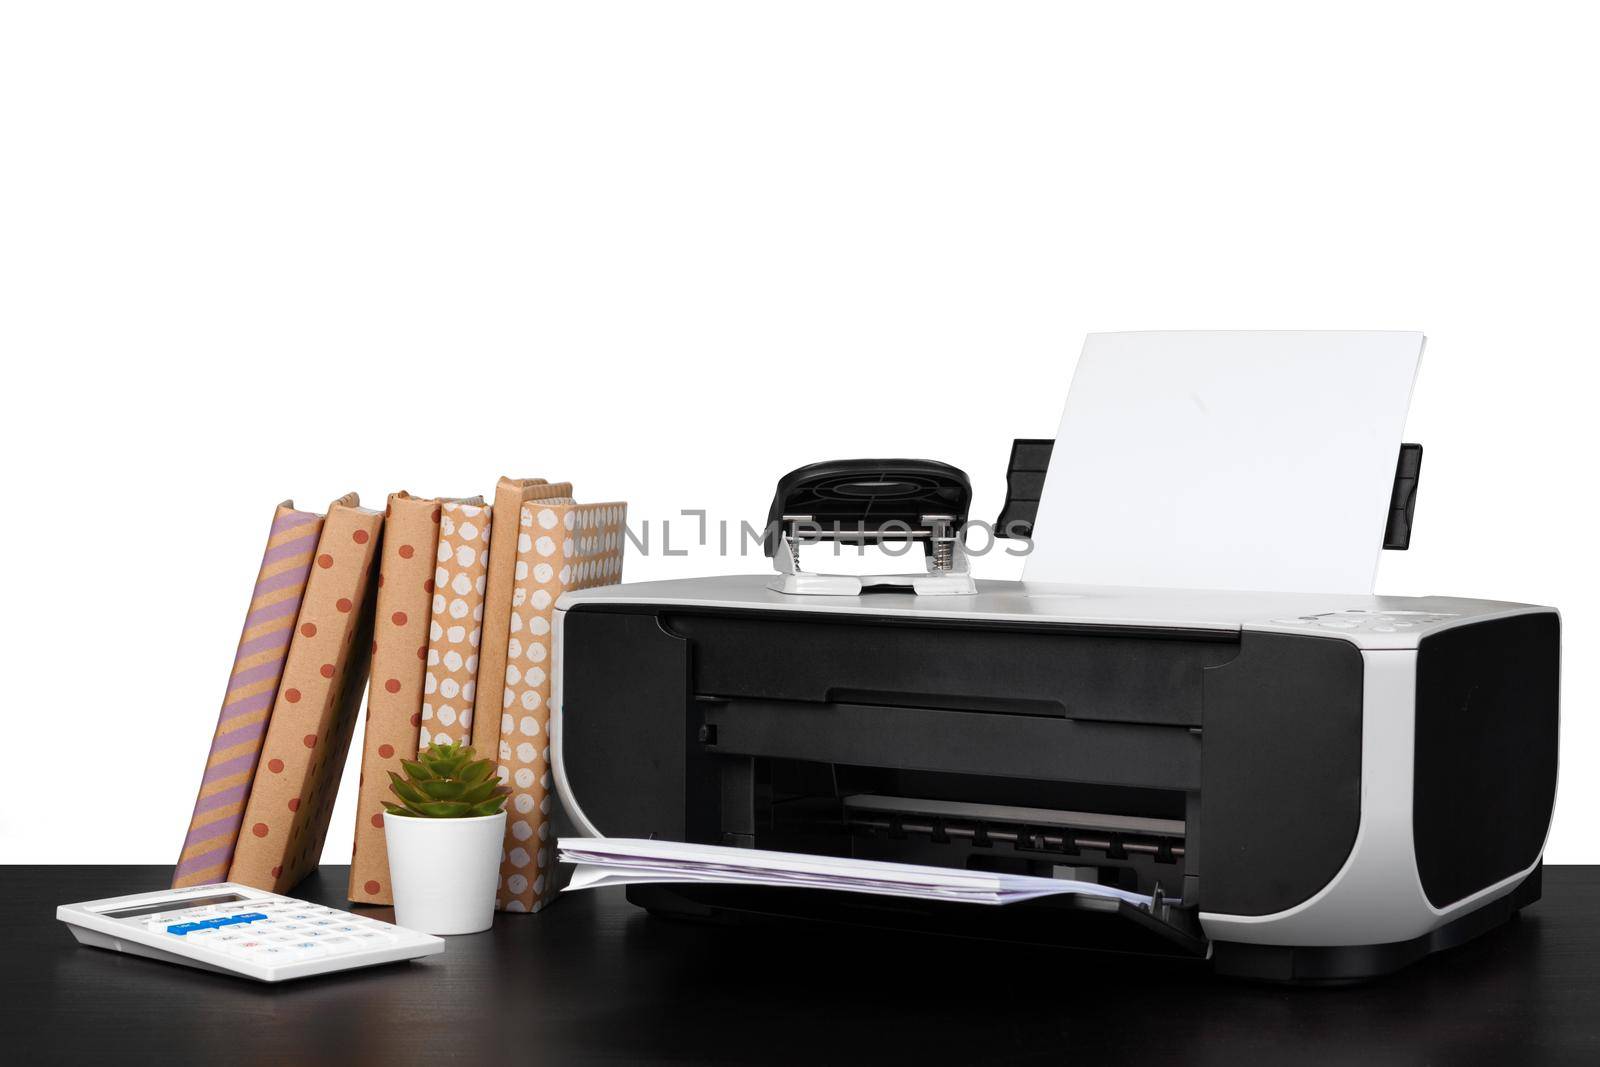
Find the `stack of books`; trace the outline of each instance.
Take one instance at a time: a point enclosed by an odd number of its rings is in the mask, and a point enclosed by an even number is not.
[[[497,906],[507,911],[538,911],[552,897],[554,868],[548,739],[551,612],[562,591],[621,581],[626,505],[576,503],[570,483],[501,478],[493,498],[422,498],[395,492],[383,513],[361,508],[354,494],[333,502],[325,517],[278,506],[173,884],[181,887],[228,880],[284,893],[317,866],[365,688],[367,704],[349,900],[392,904],[382,824],[390,772],[434,740],[464,742],[496,761],[500,779],[511,792]]]

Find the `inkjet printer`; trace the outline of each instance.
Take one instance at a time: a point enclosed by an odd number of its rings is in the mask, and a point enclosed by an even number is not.
[[[1151,895],[1150,904],[1065,895],[998,907],[766,886],[643,884],[628,886],[628,899],[657,913],[728,921],[793,917],[1208,959],[1219,973],[1310,983],[1350,981],[1381,974],[1490,930],[1539,897],[1541,854],[1553,806],[1557,760],[1559,617],[1553,609],[1481,600],[1103,588],[971,580],[959,544],[971,494],[964,474],[940,463],[889,460],[820,464],[780,482],[767,549],[780,573],[620,585],[566,594],[557,606],[552,684],[552,765],[570,829],[581,835],[665,840],[1080,879]],[[797,546],[805,540],[893,540],[922,545],[923,572],[879,582],[805,572]],[[1028,535],[1051,442],[1016,443],[1002,531]],[[1402,447],[1386,547],[1406,547],[1421,447]]]

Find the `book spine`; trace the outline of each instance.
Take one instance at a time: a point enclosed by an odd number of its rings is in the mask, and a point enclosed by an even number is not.
[[[515,554],[509,551],[491,553],[488,567],[477,685],[472,724],[472,745],[480,756],[493,757],[498,750],[503,709],[501,705],[502,680],[505,674],[511,600],[515,584]],[[497,487],[492,528],[495,541],[510,546],[517,538],[519,517],[522,505],[536,500],[562,500],[570,502],[572,488],[570,483],[547,483],[540,480],[516,480],[502,478]]]
[[[389,771],[404,773],[399,761],[416,757],[434,575],[441,514],[439,501],[396,494],[389,497],[376,603],[372,662],[348,897],[353,902],[392,905],[382,802],[394,799],[389,790]]]
[[[618,583],[622,577],[626,504],[619,503],[584,505],[538,502],[525,504],[520,510],[515,575],[502,702],[504,707],[497,756],[499,778],[509,787],[507,829],[496,907],[513,912],[540,911],[554,897],[548,728],[549,672],[553,606],[563,591]]]
[[[174,888],[206,884],[224,880],[231,862],[247,797],[278,688],[322,524],[321,516],[295,510],[289,501],[276,510],[243,628],[193,813],[174,874]]]
[[[470,743],[491,533],[492,507],[451,501],[443,504],[434,576],[424,688],[418,742],[419,750],[435,742]]]
[[[353,496],[330,507],[316,550],[316,555],[261,754],[260,770],[252,784],[228,880],[284,893],[316,866],[370,661],[371,581],[382,525],[382,514],[357,507]]]

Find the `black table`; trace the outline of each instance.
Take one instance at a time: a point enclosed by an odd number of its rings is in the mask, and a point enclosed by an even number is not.
[[[759,1062],[1030,1062],[1179,1061],[1257,1067],[1280,1063],[1600,1062],[1600,867],[1546,867],[1543,899],[1508,927],[1379,982],[1350,988],[1300,990],[1213,978],[1202,965],[1068,952],[994,943],[826,928],[744,931],[659,920],[627,904],[617,889],[570,895],[539,916],[506,915],[486,934],[451,939],[446,953],[427,960],[271,986],[79,946],[54,918],[55,905],[166,887],[170,869],[154,867],[1,867],[0,1062],[412,1063]],[[303,884],[296,895],[341,907],[346,870],[330,867]],[[386,919],[388,909],[360,909]]]

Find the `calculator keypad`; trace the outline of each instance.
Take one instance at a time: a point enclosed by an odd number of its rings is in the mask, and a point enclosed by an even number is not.
[[[301,902],[262,900],[178,910],[144,918],[146,929],[232,956],[267,964],[283,964],[365,951],[391,944],[396,940],[393,926],[333,909]]]
[[[431,956],[444,950],[444,940],[362,915],[274,894],[228,881],[169,892],[144,893],[59,906],[57,916],[81,943],[115,951],[154,956],[167,961],[270,983]]]

